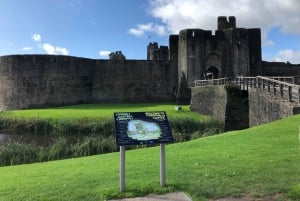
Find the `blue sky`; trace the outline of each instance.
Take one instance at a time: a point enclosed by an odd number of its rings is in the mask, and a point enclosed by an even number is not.
[[[262,44],[263,59],[269,61],[288,61],[292,63],[300,63],[300,0],[294,0],[164,0],[25,0],[0,0],[0,56],[14,54],[58,54],[100,59],[107,59],[107,52],[122,50],[127,59],[146,59],[146,46],[150,42],[156,41],[161,45],[168,45],[168,34],[178,34],[179,30],[186,28],[200,28],[208,30],[216,30],[218,16],[236,16],[238,28],[262,28]]]

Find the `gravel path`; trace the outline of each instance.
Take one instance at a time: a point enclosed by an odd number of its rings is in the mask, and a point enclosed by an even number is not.
[[[181,192],[174,192],[176,193],[171,193],[163,195],[149,195],[145,197],[127,198],[123,199],[111,200],[109,201],[192,201],[187,195]]]

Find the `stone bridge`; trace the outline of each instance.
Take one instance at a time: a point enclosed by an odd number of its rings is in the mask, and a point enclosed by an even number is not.
[[[225,130],[231,130],[242,129],[274,121],[289,116],[300,113],[300,85],[296,85],[294,77],[273,77],[257,76],[255,77],[238,77],[234,79],[228,78],[224,78],[212,80],[195,80],[192,89],[191,110],[207,115],[211,115],[216,119],[223,123]]]

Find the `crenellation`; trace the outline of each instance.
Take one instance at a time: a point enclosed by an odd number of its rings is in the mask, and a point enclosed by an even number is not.
[[[229,16],[228,20],[226,16],[219,16],[218,19],[218,30],[223,31],[221,30],[227,29],[236,28],[236,18],[233,16]]]

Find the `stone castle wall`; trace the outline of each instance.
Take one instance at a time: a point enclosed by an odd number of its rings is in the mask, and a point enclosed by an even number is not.
[[[211,116],[218,121],[223,125],[225,130],[235,130],[247,128],[249,127],[248,110],[249,112],[248,97],[247,92],[240,90],[235,86],[210,86],[206,87],[192,87],[192,97],[190,106],[191,110],[202,114]]]
[[[225,90],[224,86],[211,86],[207,87],[193,87],[191,91],[192,95],[192,97],[190,107],[191,110],[200,113],[200,114],[212,116],[217,120],[224,123],[225,125],[225,115],[227,100],[226,90]]]
[[[249,126],[251,127],[281,119],[285,117],[291,116],[299,113],[299,107],[295,106],[294,105],[293,103],[289,102],[278,97],[275,97],[259,89],[250,88],[248,94],[249,92]]]
[[[173,101],[174,96],[173,91],[177,77],[173,76],[171,67],[169,61],[149,61],[129,60],[121,61],[99,60],[90,59],[66,56],[42,55],[13,55],[0,57],[0,110],[7,110],[72,104],[98,102],[146,102]]]
[[[259,89],[250,88],[248,91],[239,90],[238,86],[209,86],[207,87],[193,87],[192,89],[191,110],[199,113],[211,116],[220,122],[224,125],[225,130],[234,130],[246,128],[267,123],[300,113],[300,107],[296,104],[271,95]]]
[[[93,85],[92,90],[92,102],[150,102],[173,101],[174,95],[173,88],[175,85],[176,77],[172,74],[172,70],[169,61],[156,61],[134,60],[116,61],[97,60],[95,68],[92,69],[92,81]]]
[[[261,62],[260,67],[262,70],[262,74],[266,76],[300,76],[300,64],[292,64],[280,62]]]

